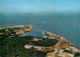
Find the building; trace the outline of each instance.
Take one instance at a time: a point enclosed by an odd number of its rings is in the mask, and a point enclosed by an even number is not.
[[[42,46],[34,46],[32,47],[36,50],[42,50]]]
[[[38,41],[43,39],[41,38],[35,38],[37,37],[33,38],[32,37],[32,41]]]
[[[29,49],[33,47],[33,45],[25,45],[24,47],[27,49]]]

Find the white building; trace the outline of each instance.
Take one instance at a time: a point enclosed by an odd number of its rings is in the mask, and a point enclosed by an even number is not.
[[[27,49],[29,49],[33,47],[33,45],[25,45],[24,47]]]

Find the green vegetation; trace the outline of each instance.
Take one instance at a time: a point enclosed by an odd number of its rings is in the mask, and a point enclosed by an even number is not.
[[[44,52],[39,51],[35,50],[32,48],[28,50],[27,51],[27,57],[45,57],[46,53]]]
[[[5,57],[18,56],[22,57],[20,56],[26,56],[27,52],[25,48],[24,47],[25,44],[28,43],[28,40],[31,40],[32,37],[30,36],[26,36],[24,37],[18,37],[14,38],[4,37],[0,37],[0,56]]]
[[[5,32],[5,29],[0,29],[0,33]]]
[[[40,57],[44,57],[46,53],[39,51],[37,51],[33,49],[26,50],[24,47],[25,44],[29,43],[29,39],[30,40],[34,37],[30,36],[26,36],[18,37],[18,35],[15,35],[17,34],[13,31],[16,29],[3,29],[1,30],[0,28],[0,32],[5,34],[1,34],[0,37],[0,57],[38,57],[36,56]],[[10,37],[11,36],[13,37]]]
[[[80,57],[80,53],[76,53],[75,52],[74,57]]]
[[[26,50],[24,47],[24,45],[28,43],[28,41],[32,39],[34,37],[30,36],[26,36],[24,37],[20,37],[12,38],[4,37],[0,37],[0,56],[3,57],[11,57],[15,56],[24,57],[32,57],[30,56],[35,57],[40,56],[38,57],[43,57],[46,53],[38,51],[37,51],[33,49]]]
[[[32,41],[29,43],[33,45],[44,46],[50,46],[54,45],[58,42],[57,39],[51,39],[45,38],[47,39],[43,38],[42,40],[36,41]]]
[[[15,35],[17,34],[13,31],[16,29],[7,28],[9,29],[0,29],[0,33],[4,33],[5,34],[1,34],[0,37],[17,37],[19,35]]]

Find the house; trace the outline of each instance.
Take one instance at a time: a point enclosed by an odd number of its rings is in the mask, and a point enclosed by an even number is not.
[[[64,52],[63,54],[59,54],[58,56],[65,57],[74,57],[74,54],[69,54],[71,53]]]
[[[38,41],[43,39],[41,38],[35,38],[37,37],[33,38],[32,37],[32,41]]]
[[[29,49],[33,47],[33,45],[25,45],[24,47],[27,49]]]
[[[32,47],[36,50],[42,50],[42,46],[34,46]]]

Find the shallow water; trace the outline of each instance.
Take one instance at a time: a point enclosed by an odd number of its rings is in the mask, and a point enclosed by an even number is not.
[[[77,46],[80,47],[80,24],[79,26],[80,22],[80,14],[76,14],[72,15],[30,15],[22,16],[18,15],[12,16],[13,15],[9,16],[4,15],[0,16],[0,27],[12,26],[19,25],[31,24],[36,25],[32,28],[35,30],[27,33],[24,34],[32,35],[30,34],[37,36],[43,36],[40,32],[36,31],[40,29],[41,30],[45,30],[59,35],[63,36],[69,40],[71,42]]]

